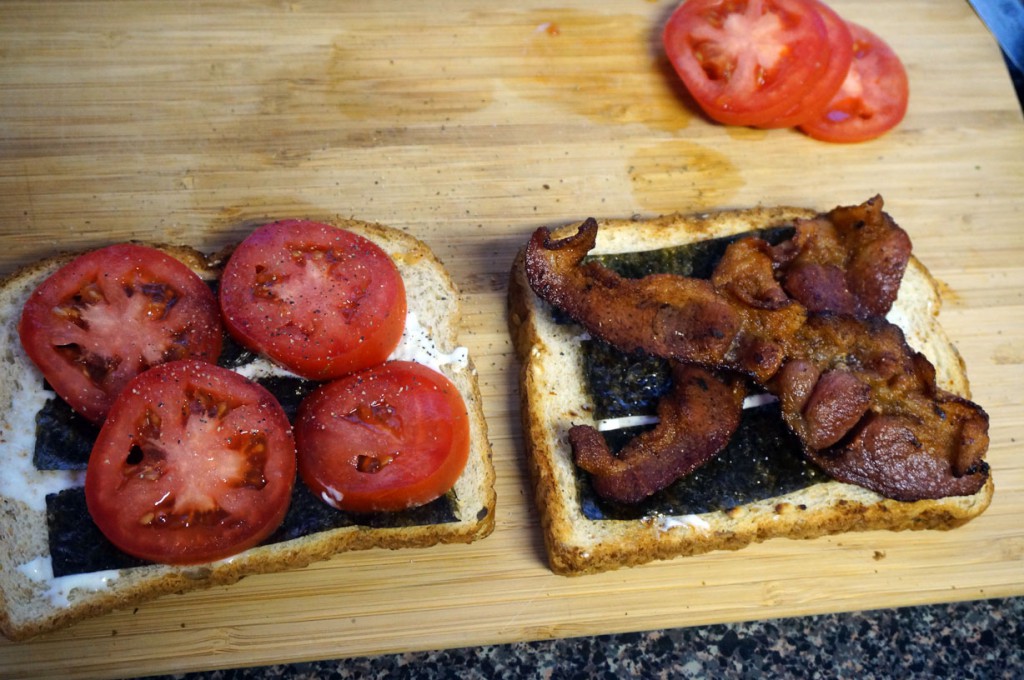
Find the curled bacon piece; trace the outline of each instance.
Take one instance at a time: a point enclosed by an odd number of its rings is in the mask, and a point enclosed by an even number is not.
[[[627,280],[596,263],[582,263],[597,238],[597,222],[588,219],[573,236],[553,242],[547,229],[537,229],[526,251],[526,274],[537,295],[568,313],[592,334],[626,351],[641,350],[660,357],[745,374],[780,398],[785,420],[802,441],[807,455],[835,478],[858,484],[902,501],[975,493],[985,483],[988,417],[979,406],[939,390],[931,363],[908,346],[901,330],[875,314],[891,305],[910,251],[903,230],[885,229],[879,198],[860,207],[833,211],[841,217],[830,228],[815,220],[798,226],[797,245],[772,247],[760,239],[746,238],[731,244],[709,281],[664,274]],[[855,231],[839,240],[855,242],[843,251],[840,264],[831,263],[830,232]],[[886,256],[879,273],[872,273],[863,253]],[[847,314],[811,313],[807,307],[838,307]],[[828,286],[841,280],[840,294],[828,293]],[[802,266],[825,274],[798,274]]]
[[[617,456],[610,451],[602,435],[594,427],[578,425],[571,428],[569,434],[576,464],[591,474],[593,488],[601,497],[623,503],[636,503],[697,469],[725,447],[738,427],[746,388],[744,381],[738,378],[721,379],[705,369],[693,365],[674,363],[673,368],[673,390],[658,403],[659,424],[653,429],[634,437]]]
[[[877,316],[866,319],[835,315],[813,315],[797,336],[792,354],[767,388],[781,399],[783,418],[804,444],[806,455],[833,478],[868,488],[897,501],[974,494],[986,483],[988,467],[983,458],[988,446],[988,416],[977,404],[937,388],[934,367],[924,356],[909,347],[900,328]]]
[[[573,236],[553,242],[546,227],[536,230],[525,252],[525,268],[531,287],[543,299],[569,314],[596,336],[626,352],[641,350],[656,356],[716,368],[730,368],[767,380],[779,369],[784,355],[782,345],[803,323],[807,312],[797,305],[772,303],[772,292],[759,293],[742,280],[730,288],[724,280],[716,282],[667,274],[655,274],[639,279],[626,279],[595,262],[581,263],[594,244],[599,225],[589,218]],[[716,289],[716,285],[734,291],[733,300]],[[766,249],[762,256],[770,271],[770,255]],[[750,275],[767,285],[760,271]],[[779,288],[770,275],[771,285]]]
[[[811,312],[827,312],[868,316],[884,316],[895,300],[912,248],[909,236],[883,210],[883,201],[879,195],[858,206],[839,207],[824,215],[795,222],[796,232],[793,238],[782,243],[773,249],[773,259],[786,292]]]

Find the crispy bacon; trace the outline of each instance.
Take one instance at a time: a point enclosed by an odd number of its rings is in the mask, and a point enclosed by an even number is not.
[[[861,485],[894,499],[913,500],[974,493],[985,483],[988,417],[977,405],[937,389],[932,364],[908,346],[901,331],[878,315],[891,306],[909,255],[909,239],[881,211],[880,198],[855,208],[840,208],[826,216],[799,224],[794,242],[773,247],[754,237],[732,243],[709,281],[670,275],[625,279],[596,263],[582,263],[597,238],[597,222],[588,219],[573,236],[555,242],[543,227],[535,233],[526,251],[526,274],[537,295],[571,315],[592,334],[626,351],[642,350],[659,357],[747,375],[780,398],[784,419],[800,438],[808,456],[837,479]],[[877,270],[869,266],[871,257],[884,258]],[[671,457],[686,457],[676,449]]]
[[[793,353],[767,388],[781,399],[783,418],[803,442],[807,456],[835,479],[863,486],[889,498],[908,501],[976,493],[985,484],[988,468],[983,458],[988,446],[988,416],[977,404],[937,388],[934,367],[925,357],[908,346],[901,329],[880,317],[862,318],[825,314],[811,316],[797,335]]]
[[[730,368],[767,380],[779,369],[783,356],[782,344],[805,322],[806,310],[788,300],[781,306],[771,300],[773,293],[757,290],[738,273],[733,283],[723,279],[717,282],[658,273],[639,279],[625,279],[595,262],[581,263],[594,244],[599,225],[592,218],[582,224],[576,235],[552,242],[549,231],[542,227],[535,232],[524,255],[527,275],[531,286],[540,297],[570,315],[598,337],[626,352],[641,350],[653,355],[714,368]],[[770,255],[764,250],[762,264],[771,269]],[[761,271],[756,271],[757,283],[768,285]],[[750,239],[750,248],[759,248],[760,243]],[[779,288],[770,275],[771,285]]]
[[[736,377],[721,379],[705,369],[693,365],[674,363],[673,368],[673,391],[658,403],[659,424],[653,429],[634,437],[617,456],[610,451],[602,435],[594,427],[579,425],[570,428],[569,435],[576,464],[591,474],[594,490],[604,498],[623,503],[636,503],[697,469],[725,447],[738,427],[746,386],[744,381]]]
[[[839,207],[824,215],[805,220],[795,220],[796,235],[773,249],[774,264],[786,292],[811,312],[827,312],[869,316],[885,316],[895,300],[912,248],[909,236],[883,210],[883,201],[879,195],[858,206]]]

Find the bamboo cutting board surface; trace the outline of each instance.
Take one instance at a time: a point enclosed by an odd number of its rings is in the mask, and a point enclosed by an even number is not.
[[[285,217],[356,217],[405,229],[433,247],[465,294],[463,339],[478,367],[498,476],[497,529],[474,545],[342,555],[299,571],[248,578],[234,586],[168,597],[25,643],[0,642],[0,676],[124,676],[593,634],[1024,594],[1024,476],[1020,387],[1024,382],[1024,122],[997,48],[966,2],[834,0],[836,10],[885,37],[906,62],[912,91],[909,113],[897,132],[855,147],[817,143],[791,130],[760,131],[713,126],[695,112],[659,50],[660,29],[674,3],[645,1],[480,3],[467,0],[428,2],[6,2],[0,5],[0,273],[54,252],[132,238],[182,242],[212,250],[237,240],[257,223]],[[616,217],[788,203],[820,209],[861,201],[877,193],[914,241],[916,254],[945,285],[944,321],[967,361],[976,399],[990,412],[996,498],[985,515],[955,532],[865,533],[802,542],[777,540],[736,553],[713,554],[581,578],[556,577],[548,570],[527,480],[518,415],[515,362],[505,324],[506,277],[514,255],[534,228],[594,216]]]

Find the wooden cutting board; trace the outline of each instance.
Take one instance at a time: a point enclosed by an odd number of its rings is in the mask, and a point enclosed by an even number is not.
[[[674,3],[640,1],[482,3],[464,0],[433,2],[8,2],[0,8],[0,273],[59,250],[133,238],[177,241],[213,249],[237,240],[257,223],[288,216],[328,219],[344,215],[391,224],[424,239],[446,261],[465,296],[464,341],[478,366],[498,475],[497,529],[474,545],[343,555],[300,571],[248,578],[235,586],[164,598],[22,644],[0,642],[0,676],[123,676],[549,638],[1024,594],[1024,476],[1020,385],[1024,384],[1024,121],[995,43],[963,0],[834,0],[837,11],[884,36],[906,62],[912,91],[909,114],[898,130],[875,142],[853,146],[821,144],[790,130],[761,131],[713,126],[695,112],[660,52],[659,31]],[[801,542],[778,540],[737,553],[713,554],[581,578],[556,577],[547,568],[524,465],[513,356],[505,324],[506,277],[514,254],[534,228],[595,215],[612,217],[789,203],[826,210],[878,194],[913,238],[917,255],[945,285],[943,318],[969,366],[976,399],[990,411],[996,498],[985,515],[956,532],[868,533]]]

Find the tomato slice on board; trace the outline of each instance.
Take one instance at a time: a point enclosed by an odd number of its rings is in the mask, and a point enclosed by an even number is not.
[[[813,0],[687,0],[678,7],[667,22],[663,34],[663,43],[672,64],[694,98],[709,117],[721,123],[733,125],[761,125],[791,110],[810,86],[826,69],[830,50],[825,24]]]
[[[346,230],[310,221],[292,220],[267,224],[255,230],[235,249],[224,269],[220,287],[220,304],[229,333],[244,345],[267,356],[302,377],[317,380],[330,379],[380,363],[386,359],[401,339],[406,313],[405,289],[399,271],[385,252],[369,240]]]
[[[904,66],[893,50],[878,36],[859,25],[848,23],[853,39],[853,60],[849,71],[840,89],[816,119],[802,123],[800,129],[813,138],[831,142],[858,142],[876,138],[896,126],[903,118],[907,110],[909,95],[909,82]]]
[[[223,330],[216,298],[204,281],[179,260],[155,248],[126,243],[105,247],[81,255],[52,274],[28,297],[19,322],[19,337],[28,356],[39,368],[50,385],[73,409],[96,423],[101,423],[114,400],[131,379],[149,367],[171,360],[196,358],[215,363],[222,348]]]
[[[150,561],[172,564],[192,564],[224,558],[258,544],[280,525],[288,508],[296,472],[295,446],[291,428],[282,407],[266,389],[227,369],[203,362],[188,360],[163,364],[140,374],[116,400],[96,440],[86,472],[85,492],[89,512],[101,532],[122,551]]]
[[[811,83],[810,87],[790,111],[760,126],[766,128],[784,128],[796,126],[803,122],[818,119],[842,84],[848,72],[853,59],[853,38],[846,22],[833,10],[822,2],[815,2],[816,9],[824,22],[829,46],[829,55],[825,71]]]
[[[425,504],[448,492],[463,471],[469,452],[469,423],[465,404],[456,387],[442,374],[414,362],[392,361],[322,386],[302,403],[295,425],[299,459],[299,473],[305,484],[328,504],[339,509],[357,512],[393,511]]]

